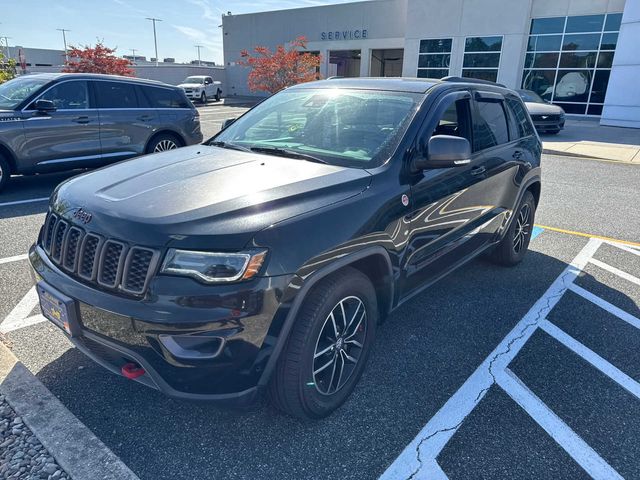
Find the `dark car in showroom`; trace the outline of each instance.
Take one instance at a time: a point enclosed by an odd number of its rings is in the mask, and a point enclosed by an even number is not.
[[[542,133],[557,134],[564,128],[565,122],[565,112],[560,106],[549,103],[536,93],[530,90],[516,90],[524,102],[537,131]]]
[[[202,142],[198,112],[180,88],[153,81],[108,75],[55,73],[24,75],[0,85],[0,190],[6,185],[11,175],[41,173],[82,168],[92,168],[146,153],[159,152]]]
[[[377,326],[389,313],[456,268],[481,254],[507,267],[519,263],[527,252],[541,187],[541,144],[522,102],[514,91],[476,79],[362,79],[323,80],[288,88],[254,107],[204,144],[137,158],[67,180],[53,192],[43,228],[29,255],[43,314],[66,333],[77,347],[105,368],[174,397],[246,405],[264,391],[280,410],[302,418],[322,418],[341,405],[352,392],[371,353]]]

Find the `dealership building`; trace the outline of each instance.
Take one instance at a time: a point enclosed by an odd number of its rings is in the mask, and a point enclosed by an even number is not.
[[[242,50],[260,46],[274,47],[301,36],[308,38],[308,50],[322,56],[320,73],[323,77],[336,76],[348,77],[393,76],[439,78],[449,75],[497,81],[511,88],[525,88],[535,91],[544,99],[561,106],[570,114],[600,117],[601,124],[640,128],[640,0],[446,0],[373,0],[368,1],[239,15],[225,14],[222,22],[226,75],[231,94],[248,95],[247,68],[237,64]]]

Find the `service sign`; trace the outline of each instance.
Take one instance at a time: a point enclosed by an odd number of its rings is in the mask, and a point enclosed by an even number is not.
[[[326,31],[322,31],[320,36],[321,40],[347,40],[366,39],[368,36],[368,29],[356,29],[354,30],[346,30]]]

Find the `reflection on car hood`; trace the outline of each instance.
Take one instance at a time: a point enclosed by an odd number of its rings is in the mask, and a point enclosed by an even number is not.
[[[205,242],[220,248],[239,248],[248,242],[255,233],[271,225],[297,215],[341,201],[360,193],[369,185],[371,176],[366,170],[321,164],[305,161],[198,145],[129,160],[73,178],[59,188],[53,199],[54,209],[69,218],[76,209],[81,207],[92,215],[90,226],[119,238],[152,245],[160,238],[173,238],[184,242],[203,243],[202,236],[209,239]]]
[[[564,110],[560,107],[556,105],[544,103],[525,102],[525,105],[530,115],[555,115],[564,113]]]

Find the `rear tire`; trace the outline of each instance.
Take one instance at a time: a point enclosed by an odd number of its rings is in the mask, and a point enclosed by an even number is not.
[[[168,133],[162,133],[151,140],[147,148],[147,153],[157,153],[182,147],[183,143],[176,135]]]
[[[533,228],[535,213],[535,200],[533,195],[530,191],[526,191],[520,203],[513,213],[514,217],[504,237],[498,245],[488,254],[488,258],[495,263],[506,266],[514,266],[521,262],[528,248]]]
[[[314,287],[305,299],[279,359],[269,385],[269,396],[272,404],[281,411],[302,419],[319,419],[327,416],[344,403],[355,387],[364,369],[373,344],[378,315],[375,289],[367,277],[358,270],[349,267],[333,274]]]
[[[10,179],[11,171],[9,162],[0,154],[0,192],[6,186]]]

